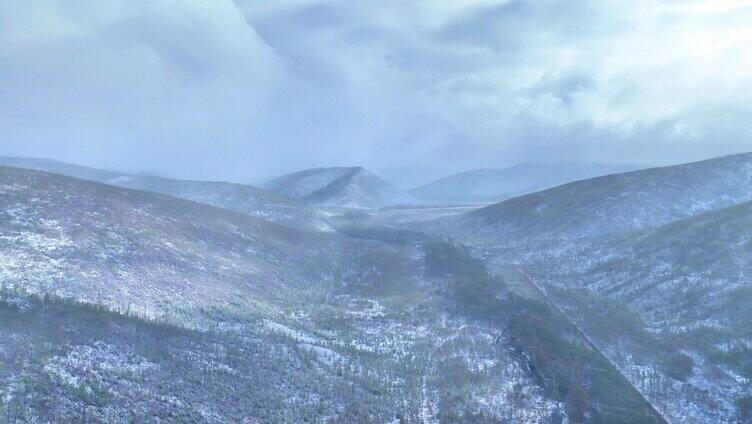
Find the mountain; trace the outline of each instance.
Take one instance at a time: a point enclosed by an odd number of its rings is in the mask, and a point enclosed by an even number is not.
[[[0,157],[0,165],[45,171],[122,187],[151,191],[248,214],[260,218],[292,227],[312,230],[331,231],[327,216],[323,212],[309,206],[266,190],[249,185],[220,182],[189,181],[147,176],[138,176],[92,168],[43,159]]]
[[[664,325],[686,325],[687,321],[703,321],[715,313],[714,319],[727,323],[743,318],[752,309],[740,310],[740,304],[752,301],[752,254],[752,201],[649,229],[612,237],[592,242],[585,251],[586,257],[599,259],[597,263],[587,264],[588,273],[581,282],[608,295],[628,299]],[[698,314],[700,307],[707,312]],[[736,307],[729,306],[738,302]]]
[[[0,365],[0,412],[8,422],[202,422],[304,422],[323,414],[348,422],[368,420],[386,421],[405,409],[392,408],[398,400],[420,395],[393,392],[393,384],[405,365],[376,355],[376,340],[368,340],[369,321],[381,311],[368,301],[358,302],[356,286],[347,291],[355,297],[339,296],[334,306],[323,301],[348,280],[367,286],[375,275],[393,277],[374,257],[398,269],[403,261],[393,250],[362,241],[351,241],[329,233],[304,232],[242,214],[149,192],[133,190],[25,169],[0,167]],[[328,333],[325,326],[313,324],[311,316],[331,323]],[[360,371],[365,368],[381,371],[377,379]],[[362,351],[372,359],[354,359]],[[336,252],[349,252],[344,259]],[[347,327],[337,319],[347,319]]]
[[[639,169],[641,167],[622,165],[611,165],[587,162],[573,162],[569,163],[523,164],[503,169],[485,169],[468,171],[452,175],[410,190],[409,194],[414,198],[425,203],[460,203],[464,204],[491,203],[561,185],[570,182],[604,175],[627,172]]]
[[[733,422],[749,408],[752,397],[752,333],[749,326],[752,314],[752,201],[652,228],[599,238],[573,248],[560,250],[554,256],[527,263],[527,269],[551,288],[549,292],[570,311],[570,317],[576,320],[650,400],[668,416],[684,416],[688,422]],[[584,297],[576,290],[585,290],[591,294]]]
[[[280,281],[310,279],[308,272],[324,272],[320,265],[330,262],[309,252],[325,251],[326,244],[313,233],[304,232],[239,213],[145,191],[132,190],[43,172],[7,167],[0,167],[0,213],[1,219],[0,282],[35,292],[120,307],[128,303],[151,314],[162,313],[165,306],[199,308],[205,304],[222,305],[262,294],[272,296],[285,295],[278,285]],[[284,260],[299,263],[300,267],[279,267]]]
[[[525,280],[542,290],[548,300],[563,312],[670,422],[734,423],[747,421],[752,411],[752,335],[748,328],[752,299],[749,280],[752,273],[752,184],[752,154],[741,154],[692,163],[606,176],[573,183],[513,199],[453,218],[439,220],[433,227],[475,246],[478,254],[506,275],[521,273]]]
[[[522,297],[459,247],[417,236],[412,242],[383,242],[390,236],[374,230],[368,237],[350,238],[334,233],[301,231],[235,212],[163,195],[26,169],[0,167],[0,365],[0,416],[11,422],[242,422],[317,422],[322,416],[334,422],[509,422],[532,423],[568,422],[661,423],[665,422],[625,378],[554,309],[535,295]]]
[[[264,187],[287,197],[300,200],[314,205],[351,208],[375,208],[399,201],[402,195],[394,186],[361,167],[335,167],[333,168],[317,168],[300,171],[275,178],[267,182]]]
[[[28,158],[0,156],[0,165],[5,166],[30,169],[70,176],[81,179],[102,182],[115,179],[127,175],[119,172],[104,170],[47,159],[39,158]]]
[[[752,200],[752,154],[746,153],[692,163],[610,175],[570,183],[557,187],[507,200],[439,223],[448,232],[464,240],[475,240],[495,244],[502,240],[573,238],[601,235],[651,227]]]

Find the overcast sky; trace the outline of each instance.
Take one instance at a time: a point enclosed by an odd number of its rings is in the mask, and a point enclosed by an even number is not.
[[[603,0],[588,1],[384,0],[294,1],[290,0],[7,0],[0,8],[0,155],[47,157],[100,167],[189,178],[251,182],[305,167],[360,164],[403,186],[466,169],[510,166],[522,162],[589,160],[611,163],[666,164],[752,150],[752,1],[732,0],[695,1]]]

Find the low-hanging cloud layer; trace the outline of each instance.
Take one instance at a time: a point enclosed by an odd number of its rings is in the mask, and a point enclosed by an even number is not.
[[[107,168],[152,172],[186,178],[256,181],[299,168],[332,165],[363,165],[404,186],[465,169],[509,166],[521,162],[588,160],[616,163],[666,164],[752,149],[752,1],[595,0],[591,1],[387,0],[278,0],[267,2],[240,0],[32,0],[6,3],[0,10],[0,155],[47,157]]]

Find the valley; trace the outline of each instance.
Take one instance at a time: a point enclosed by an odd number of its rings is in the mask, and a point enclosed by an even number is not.
[[[752,424],[752,54],[752,0],[566,0],[358,1],[327,0],[8,0],[0,6],[0,424]]]
[[[752,405],[749,318],[749,214],[751,155],[740,155],[703,162],[586,179],[490,205],[401,203],[407,198],[369,176],[351,184],[362,171],[349,169],[300,174],[266,186],[276,192],[220,184],[140,178],[58,166],[0,166],[0,357],[0,422],[323,422],[708,423],[744,423]],[[237,200],[263,197],[274,200],[246,207]],[[281,204],[294,210],[283,218],[274,212]]]

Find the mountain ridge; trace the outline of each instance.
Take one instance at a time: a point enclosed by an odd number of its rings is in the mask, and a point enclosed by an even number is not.
[[[664,224],[674,220],[687,218],[700,213],[741,203],[752,199],[752,152],[694,162],[609,175],[569,183],[542,191],[513,198],[437,224],[452,232],[451,226],[460,226],[453,232],[460,238],[465,231],[469,238],[482,238],[492,243],[503,238],[521,239],[532,238],[586,237],[632,230]]]
[[[398,189],[389,183],[362,167],[326,167],[312,168],[283,175],[267,181],[263,186],[268,189],[283,195],[315,205],[350,208],[370,208],[381,207],[396,201],[402,196]]]
[[[570,182],[608,174],[619,173],[644,168],[636,165],[612,165],[594,162],[559,162],[557,163],[525,163],[506,168],[488,168],[465,171],[450,175],[409,190],[411,196],[424,202],[440,202],[485,203],[502,201],[506,199],[546,189]]]
[[[116,307],[112,302],[128,301],[153,314],[160,310],[160,302],[170,298],[176,304],[226,303],[241,293],[270,296],[281,280],[296,280],[296,270],[277,267],[276,263],[286,257],[301,264],[318,262],[310,252],[325,249],[324,233],[306,232],[250,216],[246,214],[148,191],[131,189],[33,170],[0,166],[0,197],[3,218],[3,241],[0,259],[3,283],[35,291],[92,302],[101,296],[100,301]],[[161,284],[151,285],[156,278]]]
[[[255,186],[237,183],[193,180],[180,180],[164,177],[133,175],[121,172],[104,170],[47,159],[29,158],[0,157],[0,165],[5,165],[54,173],[116,186],[151,191],[239,212],[285,225],[309,230],[332,231],[327,215],[316,209]]]

